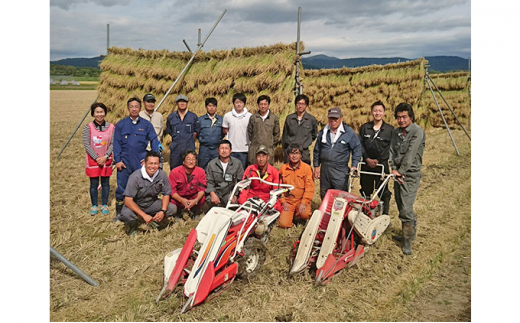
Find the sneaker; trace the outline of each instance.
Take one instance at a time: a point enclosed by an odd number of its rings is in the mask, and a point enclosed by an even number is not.
[[[97,214],[99,210],[98,206],[95,205],[91,207],[90,211],[90,215],[93,216]]]
[[[101,208],[101,213],[104,215],[108,215],[109,213],[109,209],[107,205],[102,205]]]

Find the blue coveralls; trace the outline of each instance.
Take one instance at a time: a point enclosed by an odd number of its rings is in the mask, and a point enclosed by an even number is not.
[[[189,149],[195,150],[195,142],[194,133],[199,133],[200,129],[199,119],[193,112],[187,111],[182,121],[177,110],[167,117],[166,129],[166,133],[170,134],[172,138],[172,141],[169,147],[170,149],[170,170],[178,166],[182,165],[182,154]]]
[[[141,168],[141,162],[146,156],[146,149],[149,141],[153,151],[158,152],[158,140],[153,125],[147,120],[138,117],[136,124],[133,124],[131,117],[127,117],[119,121],[115,126],[113,147],[114,157],[114,164],[123,161],[126,167],[117,172],[117,188],[115,194],[117,200],[124,200],[124,193],[129,176],[135,171]]]
[[[323,128],[318,134],[313,154],[313,163],[314,167],[320,167],[320,193],[322,200],[328,189],[347,190],[350,170],[348,163],[352,152],[352,165],[357,166],[360,161],[362,156],[361,145],[358,137],[354,131],[342,122],[344,130],[333,146],[331,139],[331,130],[326,134],[326,143],[322,143],[323,132]]]
[[[198,162],[198,166],[205,170],[207,165],[209,161],[219,156],[218,153],[218,147],[220,142],[224,136],[222,128],[223,117],[215,114],[216,121],[212,124],[213,120],[210,118],[208,114],[206,114],[198,118],[200,125],[200,133],[198,134],[199,146]]]

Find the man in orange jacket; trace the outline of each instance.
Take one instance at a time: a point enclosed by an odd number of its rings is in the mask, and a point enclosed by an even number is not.
[[[301,218],[304,222],[311,216],[311,201],[315,192],[315,188],[312,169],[309,165],[301,161],[303,150],[300,144],[296,143],[290,143],[286,152],[289,159],[289,163],[284,164],[280,170],[281,179],[283,184],[289,184],[294,186],[294,189],[290,191],[288,195],[281,198],[280,201],[283,209],[280,215],[278,223],[281,228],[289,228],[293,226],[293,217]]]

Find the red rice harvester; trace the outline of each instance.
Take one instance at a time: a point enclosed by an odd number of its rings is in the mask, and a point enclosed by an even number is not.
[[[231,284],[236,277],[248,279],[254,277],[260,270],[265,260],[266,244],[271,229],[280,214],[274,207],[277,200],[281,195],[294,188],[290,185],[271,183],[257,177],[251,177],[236,184],[231,194],[226,208],[220,207],[214,207],[204,216],[195,229],[191,230],[183,247],[175,250],[165,256],[164,273],[164,285],[156,301],[164,299],[175,290],[177,286],[182,286],[181,294],[188,298],[181,310],[182,314],[205,301],[212,292],[221,292]],[[247,188],[253,179],[275,187],[270,193],[270,200],[266,203],[257,197],[249,198],[243,205],[231,204],[231,198],[237,190]]]
[[[376,198],[378,193],[386,186],[393,175],[385,175],[383,165],[378,165],[382,169],[381,173],[360,171],[362,162],[358,164],[358,172],[349,174],[351,179],[347,192],[333,189],[327,191],[318,210],[314,211],[306,227],[299,240],[294,243],[291,260],[292,266],[289,272],[290,275],[299,273],[309,268],[316,269],[316,285],[328,283],[333,276],[347,265],[352,266],[360,260],[368,249],[383,233],[390,224],[390,216],[382,214],[382,205]],[[383,182],[370,199],[361,198],[351,193],[353,179],[359,178],[359,173],[382,176]]]

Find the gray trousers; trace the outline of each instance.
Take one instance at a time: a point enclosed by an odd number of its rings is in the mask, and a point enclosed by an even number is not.
[[[416,218],[417,216],[414,212],[413,207],[416,197],[420,182],[421,176],[421,172],[408,173],[404,174],[404,184],[399,184],[398,182],[394,182],[394,188],[395,200],[398,208],[400,220],[404,223],[409,222],[416,222]]]
[[[119,220],[125,223],[129,224],[134,225],[140,222],[144,222],[144,220],[125,205],[124,205],[121,211],[121,214]],[[147,208],[142,208],[139,206],[146,214],[153,216],[162,209],[162,200],[159,199],[154,202]],[[167,209],[166,213],[162,221],[159,224],[167,223],[165,220],[169,217],[173,216],[177,210],[176,206],[170,202]]]

